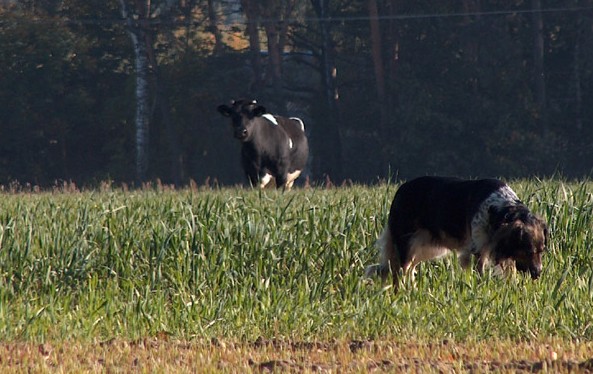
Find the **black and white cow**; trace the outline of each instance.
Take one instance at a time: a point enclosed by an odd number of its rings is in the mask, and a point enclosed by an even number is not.
[[[259,185],[262,189],[274,178],[277,188],[291,188],[294,182],[302,172],[306,165],[308,157],[308,143],[303,122],[295,117],[287,118],[267,113],[266,109],[254,100],[237,100],[228,105],[218,105],[218,111],[224,116],[231,118],[235,138],[239,139],[242,143],[241,155],[243,168],[252,186]]]

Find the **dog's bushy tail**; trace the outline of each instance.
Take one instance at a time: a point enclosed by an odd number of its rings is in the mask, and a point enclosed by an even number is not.
[[[395,250],[394,244],[392,238],[391,232],[388,226],[386,226],[382,234],[376,242],[376,246],[380,252],[380,263],[371,265],[366,267],[365,272],[365,277],[370,278],[379,277],[384,280],[386,279],[390,272],[390,266],[389,262],[390,258],[397,257],[392,255]]]

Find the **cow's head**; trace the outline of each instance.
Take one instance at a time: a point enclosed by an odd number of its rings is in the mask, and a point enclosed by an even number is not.
[[[242,100],[231,101],[230,106],[225,104],[218,106],[218,111],[224,116],[231,118],[235,139],[236,138],[242,141],[250,141],[254,119],[266,113],[265,107],[258,105],[255,100],[248,100],[240,99]]]

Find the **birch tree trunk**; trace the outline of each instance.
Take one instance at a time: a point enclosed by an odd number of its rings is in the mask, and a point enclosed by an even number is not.
[[[148,78],[149,76],[149,61],[146,44],[146,32],[143,28],[142,22],[147,20],[147,12],[139,12],[137,21],[130,15],[124,0],[119,0],[122,15],[126,22],[134,51],[136,79],[136,86],[135,90],[136,102],[135,129],[136,157],[136,179],[139,184],[146,180],[149,163],[148,153],[150,108],[150,98]]]

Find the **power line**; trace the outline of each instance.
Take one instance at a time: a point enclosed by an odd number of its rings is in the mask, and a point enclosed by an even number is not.
[[[532,9],[518,10],[483,11],[477,12],[443,13],[415,14],[405,14],[387,15],[375,17],[365,16],[349,16],[324,18],[318,17],[308,17],[304,19],[307,21],[311,21],[320,22],[324,21],[335,22],[362,21],[368,21],[372,19],[381,20],[395,20],[416,19],[439,18],[477,17],[482,16],[496,16],[518,14],[547,13],[555,13],[578,12],[590,10],[593,11],[593,7],[567,7],[563,8],[552,8],[537,10]],[[278,22],[278,20],[267,19],[259,22]],[[296,23],[299,19],[292,19]],[[292,20],[287,20],[288,22]]]
[[[376,17],[372,17],[365,15],[357,16],[317,17],[291,18],[281,20],[274,18],[260,18],[254,22],[263,23],[275,23],[279,22],[294,23],[328,22],[333,23],[337,22],[341,23],[352,22],[369,21],[372,19],[380,21],[446,18],[475,17],[504,16],[518,14],[549,13],[561,13],[593,11],[593,7],[564,7],[562,8],[551,8],[538,10],[530,9],[522,9],[470,12],[444,13],[410,14],[380,15]],[[50,19],[38,18],[25,20],[21,19],[15,21],[21,23],[25,22],[35,24],[39,23],[43,24],[48,23],[60,23],[84,25],[125,25],[127,20],[120,18],[85,18],[73,19],[69,18],[59,19]],[[203,21],[199,21],[191,19],[185,20],[165,20],[156,18],[147,20],[134,20],[139,23],[142,22],[150,26],[166,25],[171,26],[192,26],[200,25]],[[15,22],[14,18],[9,21],[5,20],[0,22],[0,26],[6,22]],[[244,23],[249,22],[245,19]]]

